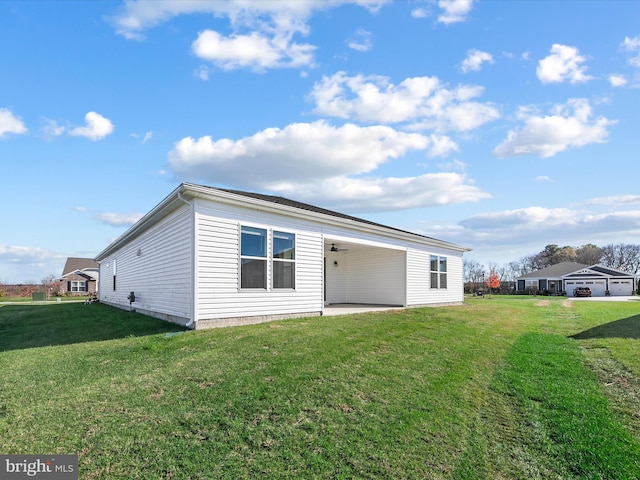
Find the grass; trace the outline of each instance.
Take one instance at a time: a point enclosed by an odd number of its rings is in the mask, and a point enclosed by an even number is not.
[[[47,300],[43,302],[39,301],[33,302],[39,304],[63,302],[72,302],[83,301],[89,298],[88,296],[63,296],[61,297],[49,296]],[[5,303],[32,303],[33,301],[31,296],[18,296],[14,297],[8,296],[0,296],[0,304]]]
[[[637,418],[638,401],[624,386],[635,386],[640,373],[637,356],[640,328],[636,320],[639,303],[600,303],[494,296],[490,299],[470,298],[464,306],[294,320],[216,330],[181,332],[176,326],[101,305],[6,305],[0,307],[0,453],[79,453],[80,478],[389,478],[631,478],[638,469],[640,434]],[[607,432],[599,444],[596,432]]]

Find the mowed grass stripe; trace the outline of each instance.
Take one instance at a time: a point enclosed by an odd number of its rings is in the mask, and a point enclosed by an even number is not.
[[[566,470],[577,478],[634,479],[640,475],[640,445],[624,427],[613,413],[592,371],[585,365],[579,346],[575,341],[559,335],[538,333],[527,333],[518,339],[508,353],[503,367],[497,371],[492,386],[497,393],[515,398],[526,427],[538,441],[533,447],[541,450],[542,455],[549,455],[549,466],[557,465],[556,473],[560,475]]]

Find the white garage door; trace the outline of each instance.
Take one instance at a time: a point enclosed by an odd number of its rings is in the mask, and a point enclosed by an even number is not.
[[[588,287],[591,291],[593,296],[605,296],[606,286],[606,282],[603,280],[595,280],[591,281],[586,280],[582,281],[565,281],[565,289],[568,296],[572,296],[575,288],[580,287]]]
[[[593,281],[586,281],[584,286],[591,288],[592,296],[605,296],[606,288],[606,282],[603,280],[597,280]]]
[[[613,296],[621,296],[632,295],[632,291],[633,287],[631,280],[610,280],[610,294]]]

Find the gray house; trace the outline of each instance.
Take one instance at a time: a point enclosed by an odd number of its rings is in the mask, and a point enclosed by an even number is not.
[[[626,296],[633,295],[636,290],[636,277],[631,274],[597,264],[592,266],[571,262],[564,262],[527,274],[517,278],[517,292],[543,292],[554,295],[561,294],[572,296],[575,288],[582,287],[589,287],[593,296]]]
[[[459,304],[463,302],[463,253],[470,249],[440,240],[280,197],[183,183],[147,214],[97,256],[102,284],[99,293],[99,301],[124,309],[134,308],[139,312],[195,328],[203,328],[263,322],[280,318],[323,315],[325,308],[333,304],[369,304],[404,307]]]

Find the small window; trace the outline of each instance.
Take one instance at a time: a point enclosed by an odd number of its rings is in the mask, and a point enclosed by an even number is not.
[[[87,291],[86,286],[86,282],[84,281],[71,281],[71,291],[74,292],[85,292]]]
[[[439,257],[434,255],[430,257],[430,281],[432,289],[447,289],[447,257]]]
[[[279,289],[286,288],[291,289],[295,288],[295,235],[291,233],[273,231],[273,289]]]
[[[267,262],[266,256],[267,248],[267,233],[266,229],[243,226],[241,228],[241,270],[240,274],[241,280],[241,288],[259,288],[266,289],[266,284]]]

